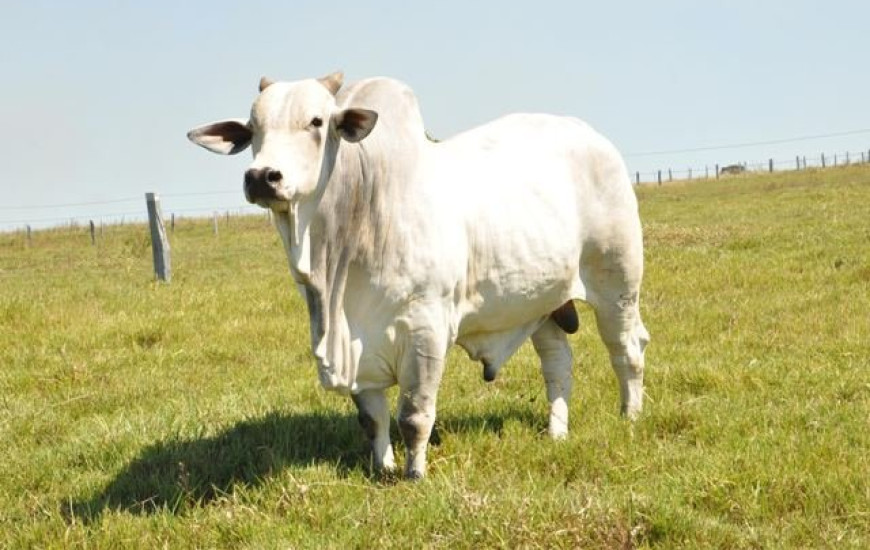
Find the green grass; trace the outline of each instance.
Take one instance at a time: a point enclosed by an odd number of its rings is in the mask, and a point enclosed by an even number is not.
[[[646,412],[633,425],[618,417],[618,390],[588,307],[582,310],[583,328],[574,338],[576,378],[569,440],[555,444],[546,437],[547,402],[534,354],[527,345],[492,384],[482,382],[480,366],[453,350],[441,390],[438,425],[442,444],[430,449],[430,476],[419,484],[380,478],[370,473],[367,448],[350,401],[320,390],[309,353],[307,316],[291,282],[276,232],[260,217],[233,219],[215,238],[209,222],[182,220],[172,236],[173,280],[169,286],[153,282],[149,241],[143,226],[111,226],[94,248],[85,228],[37,232],[29,248],[22,234],[0,234],[0,547],[176,548],[565,547],[866,548],[870,540],[870,167],[855,167],[753,176],[639,189],[646,244],[646,276],[641,308],[653,338],[647,353]]]

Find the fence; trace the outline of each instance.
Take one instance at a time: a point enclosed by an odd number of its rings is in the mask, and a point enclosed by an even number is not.
[[[633,180],[636,185],[647,184],[656,184],[660,185],[664,182],[671,182],[677,180],[718,179],[724,175],[733,175],[749,173],[803,170],[811,168],[826,168],[851,165],[856,163],[865,164],[870,163],[870,150],[854,152],[846,152],[830,154],[822,153],[817,157],[809,157],[802,155],[797,155],[792,158],[784,160],[777,160],[770,158],[764,161],[748,162],[740,162],[729,164],[715,164],[677,170],[670,168],[644,172],[638,171],[633,171]]]
[[[87,225],[92,244],[96,246],[101,238],[114,227],[131,223],[147,223],[147,217],[141,196],[99,202],[87,202],[41,206],[0,207],[0,234],[21,232],[29,245],[34,241],[33,230],[40,226],[57,229],[63,227],[75,232]],[[859,163],[870,163],[870,150],[856,152],[822,153],[815,157],[799,155],[785,159],[768,159],[761,161],[726,164],[712,164],[676,169],[671,167],[650,171],[634,171],[630,172],[634,184],[659,184],[678,180],[717,179],[725,175],[835,167]],[[211,217],[214,233],[218,233],[221,224],[228,225],[233,216],[262,214],[268,222],[268,214],[253,206],[177,208],[171,205],[176,199],[190,197],[200,198],[227,195],[240,196],[240,190],[202,193],[170,193],[161,196],[169,199],[170,208],[163,208],[168,214],[169,231],[173,232],[182,219]],[[3,212],[22,212],[38,210],[86,208],[116,204],[124,206],[124,211],[106,214],[61,216],[49,218],[26,218],[13,214],[14,219],[3,219]]]

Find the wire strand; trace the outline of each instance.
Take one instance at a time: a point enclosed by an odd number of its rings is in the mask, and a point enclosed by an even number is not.
[[[743,148],[764,145],[768,145],[789,143],[853,135],[865,134],[870,133],[870,129],[857,130],[835,133],[813,135],[790,138],[733,144],[669,150],[655,151],[636,153],[630,153],[623,156],[628,157],[634,157],[651,156],[697,152],[732,149]]]

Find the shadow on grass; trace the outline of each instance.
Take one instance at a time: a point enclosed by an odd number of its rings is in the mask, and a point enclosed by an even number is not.
[[[181,513],[192,506],[203,506],[223,494],[231,493],[235,487],[254,487],[291,465],[303,466],[320,463],[335,465],[340,475],[346,475],[349,471],[369,466],[369,457],[355,415],[332,413],[282,414],[273,413],[264,417],[242,422],[215,436],[198,439],[161,441],[146,448],[133,460],[98,494],[92,498],[68,504],[65,511],[67,517],[87,521],[96,520],[105,510],[122,510],[138,514],[148,514],[168,510],[174,513]]]
[[[448,414],[440,415],[436,421],[436,426],[439,432],[450,433],[479,433],[490,432],[501,438],[506,424],[515,422],[532,429],[541,434],[546,434],[548,418],[530,407],[510,407],[505,409],[482,413],[472,414]],[[436,439],[440,436],[434,433],[432,443],[437,444],[441,442]]]
[[[197,439],[163,441],[147,447],[133,460],[98,494],[89,499],[63,504],[64,514],[70,520],[89,522],[96,520],[107,510],[120,510],[142,515],[166,511],[180,515],[193,507],[203,506],[238,487],[254,487],[290,466],[306,466],[319,463],[333,465],[341,477],[354,470],[362,470],[371,477],[369,450],[354,415],[334,413],[279,414],[273,413],[261,418],[242,422],[216,436]],[[438,421],[431,440],[432,445],[440,444],[440,433],[468,433],[491,432],[500,437],[506,421],[516,420],[537,430],[546,429],[546,424],[528,409],[509,409],[480,415],[461,416],[449,415]],[[401,447],[398,431],[393,423],[390,438]]]

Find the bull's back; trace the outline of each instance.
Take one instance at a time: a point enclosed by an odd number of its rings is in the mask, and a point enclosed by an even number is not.
[[[453,175],[440,174],[437,180],[453,182],[451,191],[457,198],[457,207],[462,210],[468,242],[468,264],[464,284],[466,302],[464,306],[480,324],[492,323],[507,326],[547,314],[568,299],[586,299],[587,286],[580,271],[581,257],[591,249],[619,248],[639,239],[636,201],[621,157],[610,143],[581,121],[564,117],[519,114],[505,117],[439,144],[442,167],[451,167]]]

